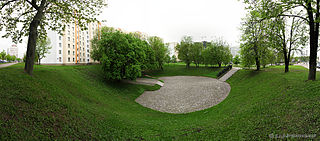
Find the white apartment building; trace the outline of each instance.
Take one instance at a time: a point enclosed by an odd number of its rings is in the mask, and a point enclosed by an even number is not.
[[[9,48],[7,50],[7,54],[9,54],[9,55],[18,57],[18,46],[14,44],[15,45],[13,45]]]
[[[91,41],[101,27],[101,23],[91,23],[87,24],[87,30],[83,31],[81,31],[80,27],[75,23],[71,23],[66,25],[66,28],[62,35],[61,35],[54,31],[48,31],[48,36],[51,42],[51,47],[52,47],[49,51],[49,53],[45,55],[46,57],[41,60],[42,64],[68,64],[89,63],[93,63],[94,61],[91,57],[90,51],[92,50],[91,45]]]

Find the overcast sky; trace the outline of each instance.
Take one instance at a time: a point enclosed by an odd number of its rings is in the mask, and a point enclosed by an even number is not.
[[[104,10],[102,14],[99,18],[101,20],[106,20],[105,25],[112,27],[119,28],[130,32],[139,31],[151,36],[158,36],[164,39],[165,42],[179,42],[184,35],[192,36],[195,42],[205,40],[210,41],[216,37],[223,37],[231,46],[238,47],[240,34],[239,28],[241,20],[245,15],[244,3],[243,4],[237,0],[107,0],[108,5]],[[9,39],[0,39],[0,51],[12,45],[11,40]],[[20,54],[24,54],[25,50],[24,47],[27,41],[24,41],[24,45],[18,45]],[[0,35],[4,35],[2,31]]]

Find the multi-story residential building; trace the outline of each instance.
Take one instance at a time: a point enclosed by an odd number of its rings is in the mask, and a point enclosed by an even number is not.
[[[9,54],[9,55],[18,57],[18,49],[17,45],[13,44],[15,45],[13,45],[9,48],[7,50],[7,54]]]
[[[66,28],[62,35],[61,35],[54,31],[48,31],[48,36],[51,42],[51,48],[46,56],[42,61],[43,64],[66,64],[89,63],[93,63],[94,61],[91,57],[90,53],[92,49],[91,45],[91,41],[94,37],[101,27],[101,23],[91,23],[87,24],[87,30],[83,31],[80,28],[76,23],[71,23],[66,25]]]

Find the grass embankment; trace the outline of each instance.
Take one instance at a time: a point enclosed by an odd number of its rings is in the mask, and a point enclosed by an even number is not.
[[[228,80],[232,88],[228,97],[221,103],[209,109],[187,114],[170,114],[158,112],[141,106],[134,101],[145,89],[154,89],[153,87],[125,84],[114,82],[106,82],[102,77],[99,66],[37,66],[33,78],[23,73],[23,65],[19,64],[6,68],[0,69],[0,140],[11,139],[29,140],[50,138],[55,139],[76,139],[87,140],[91,139],[150,140],[170,140],[174,139],[187,140],[216,140],[269,139],[269,134],[317,134],[319,140],[320,118],[320,81],[305,81],[307,77],[307,70],[301,67],[291,67],[291,73],[283,74],[283,68],[273,67],[258,72],[249,70],[241,70]],[[160,77],[166,74],[159,74]]]

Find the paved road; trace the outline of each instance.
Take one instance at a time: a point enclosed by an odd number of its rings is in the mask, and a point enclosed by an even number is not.
[[[207,77],[189,76],[176,76],[172,77],[164,77],[158,78],[164,81],[164,86],[156,91],[145,91],[142,95],[138,97],[135,101],[143,106],[159,111],[169,113],[187,113],[201,110],[209,108],[223,101],[228,95],[231,89],[230,85],[228,83],[215,79]]]
[[[0,64],[0,68],[2,68],[7,67],[18,63],[8,63],[6,64]]]

